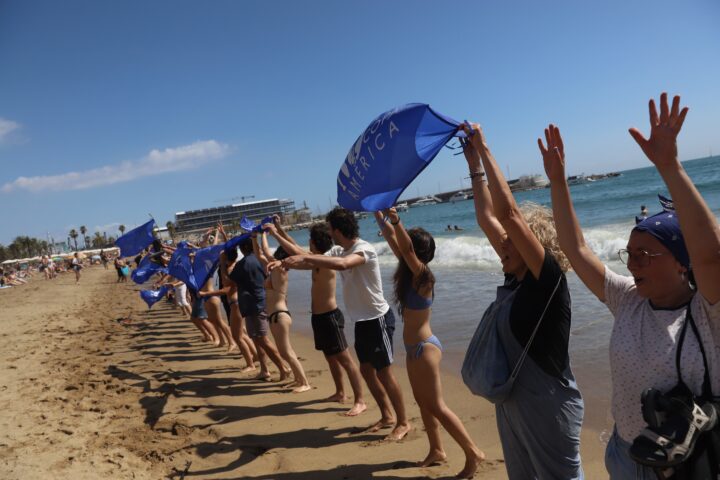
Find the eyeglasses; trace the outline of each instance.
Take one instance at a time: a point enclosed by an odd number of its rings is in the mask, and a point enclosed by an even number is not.
[[[626,249],[621,249],[618,251],[618,255],[621,262],[626,265],[632,260],[640,267],[645,267],[649,265],[653,257],[661,256],[665,254],[661,253],[650,253],[644,250],[641,250],[636,253],[632,253]]]

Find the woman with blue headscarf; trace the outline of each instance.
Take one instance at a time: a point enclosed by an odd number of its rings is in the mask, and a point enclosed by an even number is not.
[[[566,179],[563,143],[558,127],[551,125],[545,130],[546,144],[538,140],[546,172],[551,182],[553,210],[561,247],[580,279],[609,309],[615,318],[610,341],[610,361],[612,380],[611,408],[616,427],[606,449],[606,465],[611,479],[658,479],[653,469],[635,461],[629,452],[634,439],[648,435],[648,424],[642,414],[641,395],[649,388],[666,393],[680,382],[675,358],[681,344],[679,359],[681,377],[695,396],[704,389],[707,365],[712,391],[720,395],[720,234],[717,221],[686,173],[678,159],[676,140],[688,111],[687,107],[680,110],[680,99],[676,95],[670,108],[663,92],[658,115],[654,99],[649,102],[651,133],[648,140],[636,129],[630,129],[630,133],[660,173],[674,201],[674,210],[668,209],[640,221],[632,230],[626,248],[619,251],[620,258],[627,266],[632,276],[621,276],[608,269],[586,244],[574,211]],[[670,456],[671,449],[687,439],[694,429],[676,430],[679,438],[656,437],[658,447],[649,451],[649,456]],[[685,330],[688,322],[694,322],[694,328]]]

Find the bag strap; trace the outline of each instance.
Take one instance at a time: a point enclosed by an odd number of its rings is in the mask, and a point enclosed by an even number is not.
[[[535,328],[515,366],[511,374],[510,379],[513,380],[518,376],[521,368],[528,354],[529,350],[536,335],[553,298],[561,283],[563,277],[560,273],[558,281],[553,290],[537,323]]]
[[[709,373],[709,369],[703,342],[691,312],[691,304],[689,304],[687,309],[685,318],[680,335],[676,352],[676,367],[678,379],[678,383],[685,384],[682,378],[681,365],[681,354],[688,323],[690,324],[699,346],[703,361],[704,371],[704,376],[702,388],[702,395],[708,399],[713,398]]]

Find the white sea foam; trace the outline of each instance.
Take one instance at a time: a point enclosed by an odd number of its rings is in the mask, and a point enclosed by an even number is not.
[[[433,267],[458,268],[465,268],[496,271],[500,268],[500,262],[498,257],[486,237],[477,235],[466,234],[461,236],[451,237],[435,237],[436,249],[435,257],[432,263]],[[585,238],[592,251],[604,262],[617,262],[617,251],[626,246],[629,234],[628,225],[610,225],[597,228],[591,228],[584,231]],[[385,241],[373,243],[382,265],[393,265],[396,259]]]

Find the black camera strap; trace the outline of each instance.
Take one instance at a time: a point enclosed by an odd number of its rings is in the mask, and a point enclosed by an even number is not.
[[[681,330],[676,353],[676,366],[679,384],[686,385],[682,379],[681,364],[681,355],[688,324],[690,325],[697,340],[702,356],[704,368],[704,376],[702,388],[702,396],[707,400],[711,400],[713,398],[708,364],[702,339],[693,318],[691,311],[691,302],[687,308],[684,322]]]

